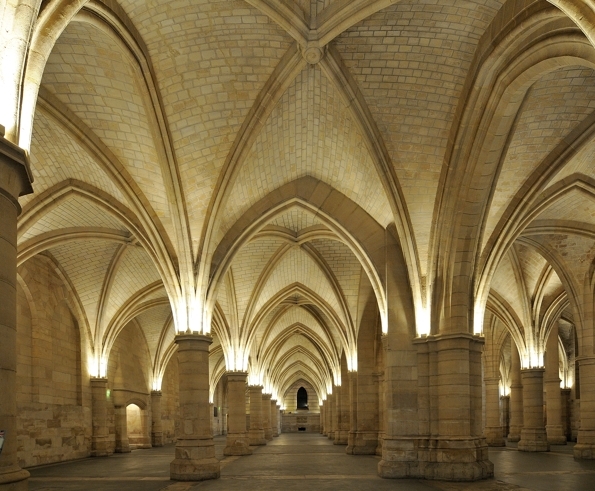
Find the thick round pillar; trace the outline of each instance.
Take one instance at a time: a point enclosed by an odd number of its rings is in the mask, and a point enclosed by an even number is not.
[[[27,480],[29,472],[20,468],[17,462],[16,387],[16,355],[17,351],[16,340],[16,307],[17,301],[16,286],[17,276],[16,272],[17,260],[17,217],[20,212],[18,197],[32,192],[29,176],[27,170],[28,165],[25,152],[4,138],[4,128],[0,126],[0,337],[0,431],[4,432],[4,443],[0,457],[0,490],[24,490],[28,488]]]
[[[325,436],[326,435],[325,426],[326,422],[325,421],[326,400],[323,400],[323,404],[320,405],[320,434],[324,435]]]
[[[176,425],[176,441],[175,458],[170,465],[170,476],[172,480],[189,481],[198,481],[217,478],[221,475],[219,462],[215,457],[215,450],[210,422],[209,403],[209,346],[212,342],[211,336],[192,334],[182,334],[176,336],[175,341],[178,346],[179,392],[179,420]]]
[[[523,426],[523,388],[521,378],[521,364],[518,349],[514,341],[511,341],[511,381],[510,404],[510,421],[508,437],[508,442],[518,442],[521,438],[521,433]]]
[[[249,447],[249,442],[246,430],[246,412],[245,397],[247,374],[246,372],[228,372],[227,377],[228,427],[227,431],[226,446],[224,449],[224,455],[250,455],[252,452]]]
[[[544,382],[546,393],[546,399],[547,423],[546,427],[547,439],[549,444],[565,445],[567,443],[566,438],[562,424],[562,403],[559,373],[558,326],[556,323],[552,328],[546,344]]]
[[[159,447],[163,446],[163,438],[162,415],[161,409],[162,393],[161,391],[151,391],[151,443],[153,447]]]
[[[271,394],[262,393],[262,402],[263,428],[264,432],[265,440],[269,441],[273,439],[272,433],[271,418]]]
[[[90,382],[92,397],[92,425],[91,448],[91,456],[98,457],[112,454],[108,447],[108,440],[109,434],[107,424],[107,378],[91,378]]]
[[[271,399],[271,421],[272,435],[273,437],[277,437],[279,436],[278,425],[278,417],[277,404],[277,400],[273,399]]]
[[[573,449],[574,457],[578,459],[595,459],[595,357],[582,357],[578,359],[580,370],[580,424],[577,439],[577,443]]]
[[[282,432],[282,419],[281,406],[278,404],[276,404],[277,424],[278,437]]]
[[[505,446],[503,431],[501,424],[500,409],[499,382],[499,378],[484,378],[485,390],[485,401],[486,421],[484,430],[484,434],[488,446],[495,447]]]
[[[253,446],[266,445],[266,442],[263,425],[262,396],[262,386],[249,386],[250,402],[250,419],[249,440],[249,444]]]
[[[346,453],[349,454],[354,454],[354,449],[356,444],[357,428],[357,411],[358,407],[357,381],[358,373],[354,371],[348,372],[349,396],[349,429]]]
[[[501,406],[501,410],[502,420],[501,422],[503,431],[503,435],[508,435],[509,431],[510,411],[510,396],[501,396],[500,398]]]
[[[544,368],[533,368],[531,369],[522,369],[521,374],[523,389],[523,414],[524,424],[521,433],[521,439],[518,444],[518,450],[532,452],[549,451],[549,446],[543,418],[543,384]]]
[[[115,453],[128,453],[131,451],[129,443],[127,425],[127,414],[125,406],[119,406],[114,409],[115,429]]]

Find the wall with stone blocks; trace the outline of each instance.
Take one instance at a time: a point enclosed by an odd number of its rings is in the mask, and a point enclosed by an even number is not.
[[[299,411],[296,413],[286,414],[282,414],[282,432],[284,433],[299,432],[299,428],[305,428],[305,432],[310,433],[316,433],[320,431],[320,413],[312,413],[304,411]]]
[[[67,289],[49,259],[39,255],[18,268],[19,280],[17,302],[17,423],[18,455],[19,465],[26,467],[85,457],[89,455],[91,431],[90,397],[86,359],[81,350],[81,334],[78,323],[69,306],[72,300]]]

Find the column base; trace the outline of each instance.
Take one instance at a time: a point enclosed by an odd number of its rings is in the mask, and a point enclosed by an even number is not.
[[[28,479],[30,476],[29,472],[16,466],[8,469],[6,470],[8,471],[0,473],[0,491],[28,491]]]
[[[254,446],[260,446],[265,445],[267,444],[267,440],[265,439],[264,430],[249,430],[248,435],[248,437],[249,445]]]
[[[366,431],[362,431],[349,434],[349,443],[345,453],[355,455],[375,455],[378,447],[378,432]]]
[[[563,429],[561,425],[546,425],[547,440],[550,445],[567,445],[567,440],[565,433],[564,435]]]
[[[248,439],[245,434],[236,434],[228,433],[226,441],[226,446],[223,451],[224,455],[229,456],[234,456],[251,455],[252,451],[249,447],[249,443]]]
[[[99,437],[92,440],[90,456],[93,457],[103,457],[111,455],[113,452],[109,447],[109,443],[107,437]]]
[[[164,445],[163,440],[163,435],[162,431],[157,433],[152,433],[151,438],[152,446],[155,447],[161,447]]]
[[[270,441],[274,438],[273,437],[272,429],[268,428],[267,430],[265,427],[264,432],[264,436],[265,440]]]
[[[378,444],[376,448],[376,455],[381,456],[382,456],[383,442],[385,436],[384,432],[379,432],[378,435]]]
[[[116,453],[130,453],[131,451],[130,445],[129,444],[127,440],[126,443],[121,443],[120,445],[116,445],[115,452]]]
[[[185,481],[199,481],[212,479],[216,479],[220,477],[220,463],[215,457],[215,449],[213,439],[206,440],[178,440],[175,451],[175,458],[170,464],[170,477],[172,480]]]
[[[495,427],[485,427],[484,432],[486,442],[489,447],[501,447],[505,446],[505,441],[503,435],[503,431],[501,426],[497,426]]]
[[[521,439],[518,444],[517,448],[519,451],[532,452],[546,452],[550,450],[545,428],[523,428],[521,435]]]
[[[595,458],[595,444],[585,444],[577,443],[573,449],[573,454],[575,459],[594,460]]]
[[[328,431],[327,434],[327,438],[331,440],[334,440],[334,432],[332,431]]]
[[[335,432],[334,444],[337,445],[347,445],[348,443],[348,431],[342,430],[340,430]]]
[[[379,476],[383,478],[398,479],[410,478],[451,481],[475,481],[493,477],[493,463],[488,460],[487,451],[487,446],[484,439],[475,438],[465,439],[433,439],[412,438],[408,439],[385,439],[383,443],[382,459],[378,465]]]
[[[507,438],[508,442],[519,442],[521,438],[522,426],[510,426],[509,431],[508,437]]]

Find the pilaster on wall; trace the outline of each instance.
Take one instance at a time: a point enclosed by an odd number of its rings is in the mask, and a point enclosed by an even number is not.
[[[0,459],[0,490],[24,490],[28,488],[27,480],[30,473],[20,468],[17,462],[16,387],[16,329],[17,307],[16,275],[17,255],[17,217],[21,210],[18,201],[18,197],[32,192],[28,161],[26,152],[4,138],[4,128],[0,125],[0,297],[2,305],[0,309],[0,399],[0,429],[5,431],[5,442]]]
[[[112,453],[109,447],[109,435],[107,423],[107,378],[91,378],[90,382],[92,395],[92,427],[91,450],[91,456],[97,457],[110,455]]]
[[[473,481],[493,476],[493,465],[488,459],[486,442],[482,435],[481,422],[481,355],[483,339],[469,334],[453,334],[425,337],[412,342],[405,333],[389,338],[386,355],[386,433],[379,470],[380,477],[395,478],[418,478],[459,481]]]

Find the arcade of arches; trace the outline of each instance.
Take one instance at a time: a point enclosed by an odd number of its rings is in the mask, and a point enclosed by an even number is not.
[[[219,477],[212,434],[227,434],[226,455],[245,455],[283,431],[320,431],[352,454],[379,454],[379,476],[470,481],[494,475],[487,448],[518,440],[518,451],[538,452],[573,440],[575,459],[595,459],[595,5],[582,0],[2,0],[0,14],[0,428],[6,436],[0,459],[0,489],[27,489],[27,467],[176,442],[171,479],[196,480]],[[298,389],[307,391],[307,409],[298,406]]]

